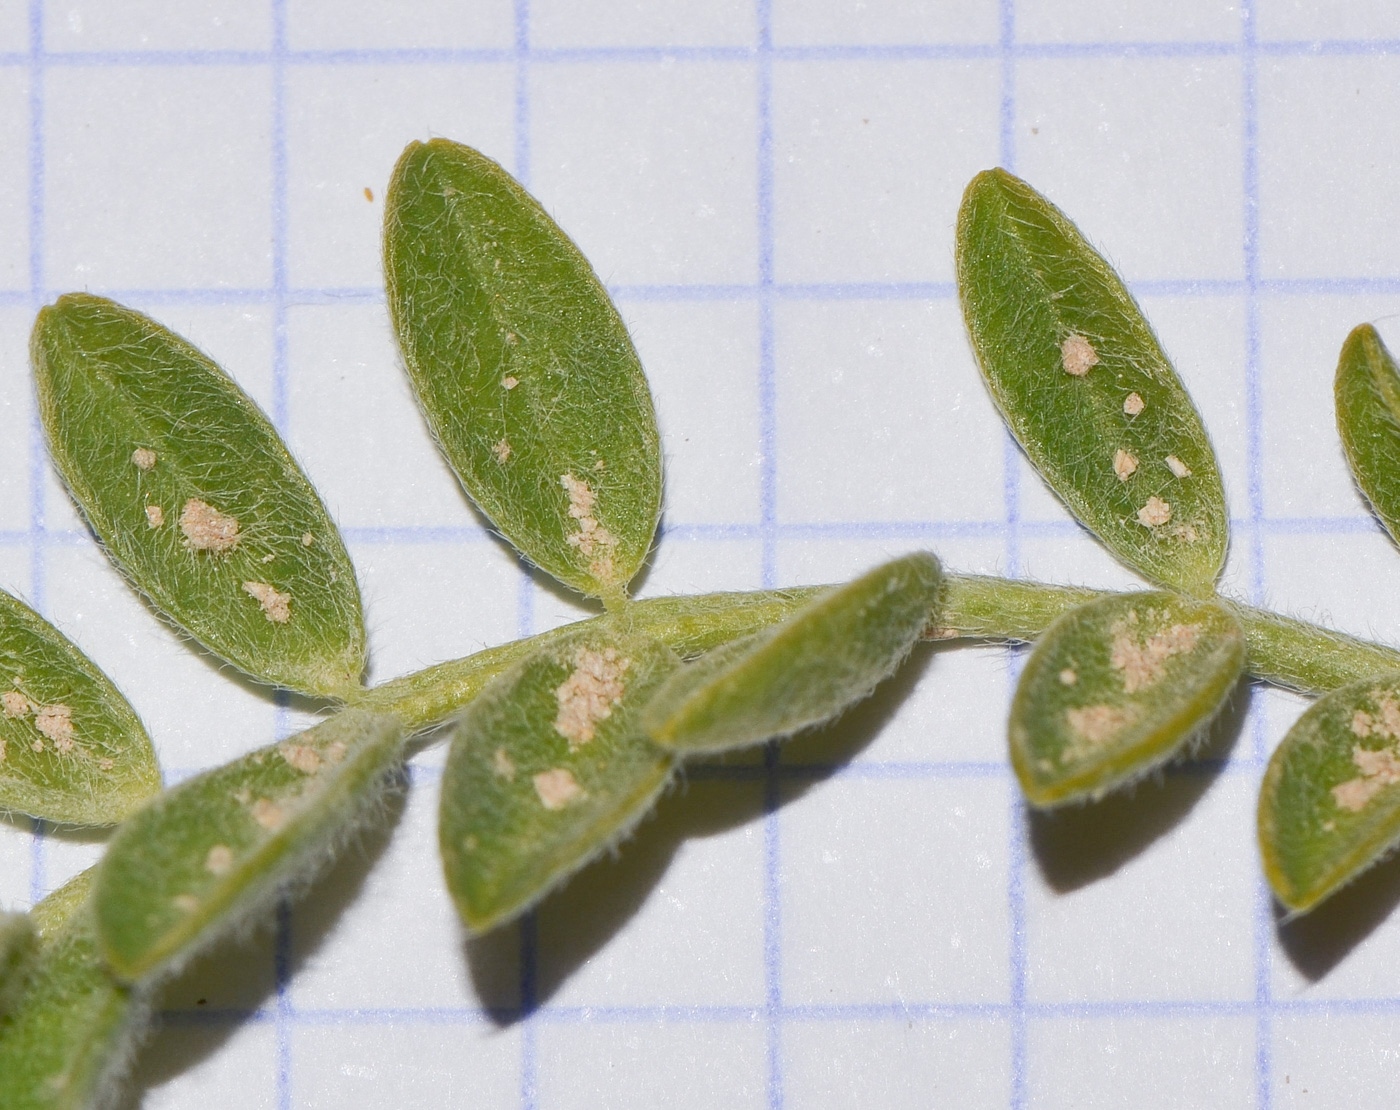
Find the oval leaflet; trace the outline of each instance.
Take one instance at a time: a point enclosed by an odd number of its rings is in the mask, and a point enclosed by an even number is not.
[[[1012,763],[1029,802],[1044,807],[1097,796],[1142,774],[1173,755],[1213,719],[1243,674],[1246,642],[1238,621],[1223,606],[1160,591],[1108,596],[1076,607],[1056,620],[1039,639],[1023,670],[1012,705],[1008,730]]]
[[[958,218],[956,247],[959,292],[969,336],[994,400],[1032,463],[1071,510],[1119,559],[1154,582],[1208,597],[1223,564],[1228,540],[1228,515],[1215,456],[1198,414],[1140,310],[1117,275],[1060,211],[1024,182],[1000,169],[980,173],[966,189]]]
[[[1361,324],[1349,334],[1341,350],[1334,383],[1337,428],[1353,475],[1391,537],[1400,543],[1400,372],[1373,325]]]
[[[160,789],[161,779],[152,744],[134,710],[106,676],[73,643],[21,602],[0,590],[0,807],[59,822],[81,825],[106,825],[120,822]]]
[[[932,554],[918,553],[883,564],[850,583],[829,590],[774,627],[721,648],[682,668],[659,689],[642,716],[645,729],[656,742],[679,753],[713,752],[750,745],[821,723],[870,693],[903,660],[926,626],[933,622],[942,581],[940,565]]]
[[[565,583],[615,605],[648,552],[660,512],[661,472],[659,440],[649,388],[623,323],[585,258],[531,196],[496,163],[468,147],[438,139],[408,146],[395,169],[386,201],[384,259],[390,310],[406,368],[426,418],[447,459],[482,512],[528,558]]]
[[[358,586],[341,538],[314,490],[265,416],[217,365],[192,345],[142,314],[100,297],[70,293],[39,312],[29,345],[50,456],[114,563],[165,615],[219,655],[254,677],[311,695],[344,697],[358,688],[367,657]]]
[[[1278,900],[1291,911],[1308,911],[1386,854],[1400,839],[1400,715],[1400,674],[1393,673],[1345,685],[1319,699],[1300,716],[1273,754],[1261,784],[1257,818],[1258,838],[1265,874]]]
[[[327,848],[351,832],[380,796],[403,751],[402,728],[394,716],[347,709],[317,726],[185,782],[165,793],[120,828],[98,869],[93,900],[103,953],[115,973],[129,981],[143,980],[185,960],[198,949],[256,914],[283,882],[305,877],[329,856]]]
[[[595,627],[547,646],[495,680],[468,706],[454,726],[441,797],[439,841],[447,882],[466,927],[479,934],[517,916],[615,842],[645,814],[670,777],[672,758],[648,740],[638,725],[639,711],[662,681],[680,665],[677,655],[656,640]]]

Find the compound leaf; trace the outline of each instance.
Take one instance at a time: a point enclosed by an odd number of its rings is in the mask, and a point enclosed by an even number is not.
[[[885,563],[850,583],[828,591],[773,628],[727,646],[686,665],[663,684],[643,713],[643,726],[656,742],[677,752],[714,752],[753,744],[823,722],[869,694],[878,683],[893,672],[934,617],[942,581],[941,567],[933,554],[917,553]]]
[[[161,781],[154,750],[141,722],[123,696],[93,662],[55,628],[10,595],[0,592],[0,807],[49,820],[78,825],[116,825],[160,789]]]
[[[995,402],[1032,463],[1073,512],[1121,561],[1157,583],[1208,597],[1224,561],[1228,539],[1228,514],[1215,456],[1196,410],[1136,303],[1113,270],[1062,213],[1022,181],[998,168],[978,175],[967,188],[957,221],[958,290],[973,346]]]
[[[1023,670],[1011,709],[1009,727],[1011,761],[1029,802],[1042,807],[1097,797],[1169,758],[1214,718],[1243,673],[1246,656],[1244,634],[1236,618],[1222,606],[1162,591],[1109,596],[1080,605],[1056,620],[1038,641]]]
[[[94,899],[103,952],[113,970],[125,980],[138,981],[183,961],[200,947],[255,916],[284,883],[303,878],[330,857],[329,848],[348,835],[381,795],[402,753],[402,729],[396,717],[349,709],[310,729],[185,782],[166,792],[120,828],[98,870]]]
[[[440,805],[440,846],[448,885],[465,925],[474,932],[484,932],[518,915],[625,834],[647,811],[669,778],[673,759],[647,739],[638,724],[638,714],[662,680],[679,666],[679,658],[660,642],[596,627],[549,645],[495,680],[467,708],[454,726]]]
[[[256,678],[315,696],[344,696],[358,687],[367,656],[360,598],[352,565],[333,521],[268,420],[217,365],[195,347],[142,314],[100,297],[71,293],[39,312],[31,340],[31,355],[50,452],[65,482],[114,562],[162,612],[205,645]]]
[[[1278,900],[1291,911],[1308,911],[1387,853],[1400,838],[1400,674],[1393,673],[1348,684],[1318,699],[1294,724],[1272,756],[1261,785],[1257,818],[1258,836],[1265,874]]]
[[[431,429],[466,489],[484,514],[526,556],[557,578],[583,592],[615,603],[647,554],[660,511],[661,479],[659,440],[649,388],[624,325],[585,258],[531,196],[497,164],[471,148],[439,139],[408,146],[395,169],[386,201],[384,253],[389,305],[407,371]]]
[[[1341,352],[1335,378],[1336,419],[1344,450],[1356,481],[1391,536],[1400,543],[1400,372],[1373,325],[1361,324],[1348,335]]]
[[[117,984],[104,968],[96,941],[88,896],[92,870],[79,875],[35,907],[32,915],[40,937],[40,949],[21,994],[8,1014],[0,1018],[0,1105],[9,1110],[88,1110],[124,1066],[135,1036],[145,1023],[146,999]]]

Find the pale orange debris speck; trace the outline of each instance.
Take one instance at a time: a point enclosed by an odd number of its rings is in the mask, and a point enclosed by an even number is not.
[[[258,601],[267,619],[275,623],[287,623],[290,619],[290,594],[279,591],[269,584],[260,582],[249,581],[242,584],[243,590]]]
[[[207,551],[215,553],[222,553],[232,550],[239,543],[239,522],[232,516],[221,512],[198,498],[189,498],[183,507],[180,519],[180,526],[185,536],[185,546],[193,551]]]
[[[1082,377],[1100,362],[1098,354],[1088,339],[1081,335],[1075,334],[1065,338],[1061,345],[1061,360],[1064,371],[1072,376]]]
[[[1152,495],[1137,514],[1139,521],[1145,526],[1154,527],[1166,524],[1171,520],[1172,512],[1170,504],[1158,497]]]
[[[584,792],[570,771],[564,768],[554,768],[533,776],[533,783],[538,796],[545,809],[553,811],[561,809],[583,796]]]

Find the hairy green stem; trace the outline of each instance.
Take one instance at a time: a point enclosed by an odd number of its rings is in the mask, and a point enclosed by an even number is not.
[[[630,603],[622,610],[494,647],[464,658],[438,664],[363,692],[353,704],[397,715],[410,733],[437,725],[468,703],[490,680],[532,652],[591,623],[611,621],[628,631],[655,637],[688,658],[780,621],[827,587],[657,598]],[[1358,679],[1400,669],[1400,651],[1229,599],[1220,599],[1244,625],[1248,650],[1248,673],[1256,679],[1309,694],[1321,694]],[[971,639],[1007,641],[1033,641],[1062,613],[1089,600],[1114,592],[978,575],[947,574],[936,625],[925,635],[934,640]]]
[[[932,639],[974,638],[1007,641],[1031,641],[1040,636],[1051,623],[1066,611],[1110,592],[1078,587],[1059,586],[982,575],[959,575],[945,574],[945,591],[937,618],[938,625],[929,633]]]
[[[1348,683],[1387,672],[1400,671],[1400,651],[1230,599],[1220,599],[1242,623],[1246,637],[1249,675],[1256,679],[1309,694],[1322,694]],[[1042,584],[987,576],[949,574],[946,579],[946,593],[935,638],[971,637],[1023,641],[1033,640],[1060,614],[1086,601],[1113,592]]]
[[[485,650],[471,656],[435,665],[366,691],[354,700],[355,705],[397,715],[410,733],[434,726],[462,708],[493,678],[529,654],[590,624],[608,621],[623,631],[656,637],[683,657],[692,657],[780,621],[828,587],[811,587],[794,589],[657,598],[629,603],[624,609]]]
[[[1400,650],[1227,599],[1226,604],[1235,611],[1245,629],[1249,659],[1249,673],[1260,680],[1309,694],[1322,694],[1357,680],[1400,670]]]

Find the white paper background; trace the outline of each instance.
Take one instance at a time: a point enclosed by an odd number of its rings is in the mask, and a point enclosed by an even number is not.
[[[1400,338],[1400,26],[1391,0],[1141,0],[467,0],[7,0],[0,11],[0,584],[33,602],[113,675],[147,722],[171,779],[211,766],[298,726],[303,718],[177,640],[108,568],[49,470],[36,428],[24,348],[35,308],[70,288],[112,295],[153,314],[210,351],[272,414],[345,529],[366,595],[376,681],[573,618],[580,610],[486,535],[426,436],[394,357],[377,271],[382,191],[406,141],[439,134],[476,145],[522,175],[614,289],[654,383],[669,463],[666,529],[644,594],[837,580],[895,552],[932,546],[951,567],[1116,586],[1134,581],[1079,531],[1006,442],[970,358],[952,288],[952,229],[959,191],[977,169],[1007,164],[1063,206],[1131,281],[1214,432],[1236,522],[1226,585],[1237,594],[1395,641],[1400,638],[1400,558],[1366,513],[1347,475],[1331,420],[1331,373],[1342,337],[1366,318]],[[1252,832],[1256,780],[1302,702],[1255,689],[1198,762],[1100,804],[1044,821],[1022,811],[1003,754],[1013,661],[1002,651],[921,652],[876,698],[765,767],[761,757],[696,769],[613,861],[592,866],[525,926],[465,945],[440,884],[433,824],[440,751],[416,758],[404,806],[268,931],[218,950],[170,987],[128,1102],[162,1110],[376,1108],[1390,1106],[1400,1070],[1400,868],[1385,866],[1306,921],[1280,929],[1259,877]],[[0,904],[23,907],[99,856],[101,843],[32,833],[22,819],[0,827]]]

